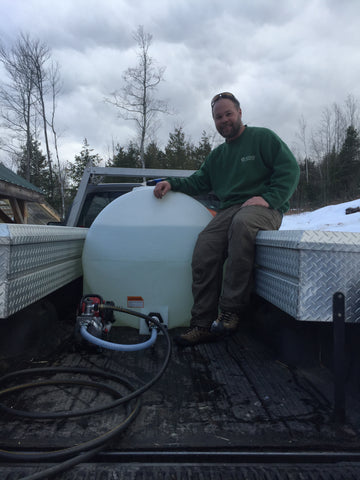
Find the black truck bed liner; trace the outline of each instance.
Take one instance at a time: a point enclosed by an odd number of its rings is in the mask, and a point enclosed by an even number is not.
[[[360,478],[360,462],[347,463],[348,456],[357,456],[360,449],[360,400],[355,397],[348,398],[348,415],[345,423],[339,425],[333,421],[333,388],[332,377],[327,368],[320,366],[306,369],[292,368],[279,361],[273,353],[247,329],[241,329],[237,334],[214,343],[188,348],[174,347],[168,368],[160,380],[142,396],[142,406],[139,414],[127,430],[109,444],[99,462],[80,465],[56,478],[102,479],[113,478],[141,478],[220,478],[287,478],[291,479]],[[0,423],[0,448],[6,450],[18,449],[28,451],[65,448],[100,435],[122,421],[125,409],[118,407],[89,417],[77,417],[67,420],[36,420],[17,418],[2,411]],[[93,368],[116,372],[139,386],[154,376],[160,367],[166,351],[165,337],[159,336],[155,346],[143,352],[127,353],[82,349],[74,350],[71,342],[46,361],[29,363],[29,367],[69,366]],[[79,387],[52,386],[41,389],[28,389],[12,397],[6,396],[4,402],[17,408],[47,410],[82,408],[108,402],[109,394]],[[46,464],[29,465],[17,462],[0,464],[0,479],[15,479],[45,468]],[[114,340],[124,343],[124,338],[130,343],[139,341],[138,333],[130,328],[114,329]],[[179,332],[170,330],[170,337]]]

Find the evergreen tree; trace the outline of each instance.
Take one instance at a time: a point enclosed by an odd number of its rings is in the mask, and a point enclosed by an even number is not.
[[[180,128],[175,128],[174,132],[169,134],[169,140],[165,148],[165,168],[172,169],[192,169],[191,166],[192,147],[190,143],[186,141],[184,133],[182,127],[178,127]]]
[[[309,158],[307,158],[299,162],[300,174],[299,183],[295,192],[290,201],[291,208],[299,210],[312,208],[322,204],[322,191],[321,184],[322,186],[320,170],[319,166]]]
[[[324,205],[326,205],[335,200],[338,195],[338,183],[337,166],[336,168],[337,160],[337,155],[335,150],[335,146],[333,146],[332,150],[325,154],[320,164],[320,173],[322,180],[320,187],[322,194],[322,201]]]
[[[46,157],[40,149],[40,142],[32,138],[30,142],[23,146],[17,160],[18,165],[17,174],[26,179],[31,183],[43,191],[47,200],[51,199],[52,193],[49,171]],[[30,148],[32,161],[29,166],[28,159],[29,155],[28,151]]]
[[[137,146],[134,142],[130,142],[126,149],[118,144],[116,147],[116,152],[112,159],[109,160],[106,165],[107,167],[128,168],[140,168],[139,154],[139,150]],[[132,182],[136,183],[140,180],[136,177],[106,177],[105,181],[106,183],[119,182]]]
[[[68,175],[72,183],[72,188],[71,186],[72,193],[76,193],[76,191],[79,185],[84,171],[87,166],[98,166],[101,160],[98,154],[92,154],[93,149],[90,148],[87,139],[85,138],[82,150],[81,150],[80,154],[75,156],[75,160],[72,164],[69,161],[67,169]]]
[[[335,147],[333,147],[332,151],[326,155],[325,155],[327,167],[327,173],[326,192],[327,204],[337,200],[341,199],[341,188],[339,182],[338,159],[338,155],[335,150]]]
[[[116,152],[113,158],[106,165],[110,167],[129,168],[140,168],[139,155],[139,150],[134,142],[130,142],[126,149],[118,144],[116,147]]]
[[[336,162],[337,186],[341,194],[341,198],[345,200],[350,200],[359,195],[360,191],[359,189],[360,175],[360,141],[357,130],[353,126],[347,127],[346,136]]]
[[[156,169],[160,169],[165,168],[165,155],[159,148],[156,142],[152,141],[147,147],[145,154],[145,163],[147,167],[147,168]]]
[[[321,170],[316,162],[308,158],[306,165],[304,163],[304,178],[306,197],[308,205],[314,207],[320,206],[322,203],[322,191],[321,187],[322,183]],[[305,180],[310,177],[312,181]]]
[[[195,148],[194,153],[193,160],[194,164],[193,169],[198,169],[210,153],[212,149],[212,148],[209,137],[205,131],[203,131],[202,134],[201,139],[197,147]]]

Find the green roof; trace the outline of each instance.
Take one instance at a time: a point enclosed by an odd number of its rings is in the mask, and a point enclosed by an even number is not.
[[[39,188],[35,186],[15,173],[0,162],[0,181],[2,181],[15,185],[19,186],[26,189],[34,191],[43,194],[45,193]]]

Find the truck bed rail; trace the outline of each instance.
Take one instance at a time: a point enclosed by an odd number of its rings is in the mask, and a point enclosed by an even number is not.
[[[32,303],[44,297],[81,276],[82,270],[81,260],[83,244],[85,240],[87,229],[66,227],[37,225],[11,224],[0,224],[0,318],[5,318],[21,310]]]

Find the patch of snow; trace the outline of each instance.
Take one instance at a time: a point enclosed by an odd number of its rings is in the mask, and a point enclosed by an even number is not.
[[[334,231],[356,232],[360,232],[360,212],[350,214],[346,214],[346,209],[360,207],[360,199],[352,200],[352,201],[336,205],[327,206],[311,212],[307,212],[299,214],[285,214],[280,230],[311,230]]]

